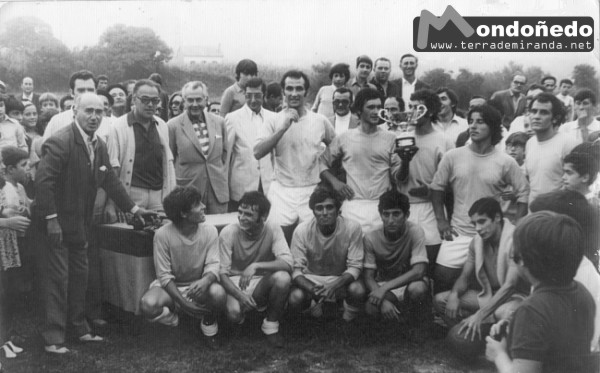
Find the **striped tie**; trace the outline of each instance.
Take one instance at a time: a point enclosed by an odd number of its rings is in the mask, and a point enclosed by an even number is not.
[[[209,139],[207,127],[206,123],[200,122],[202,123],[193,123],[193,127],[195,132],[197,136],[202,150],[205,156],[209,155],[208,154],[209,146]]]

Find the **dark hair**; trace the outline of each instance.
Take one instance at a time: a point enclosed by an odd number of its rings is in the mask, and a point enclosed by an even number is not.
[[[443,93],[446,93],[451,102],[451,106],[453,114],[454,113],[456,113],[458,101],[458,97],[456,93],[454,91],[447,87],[440,87],[435,93],[439,95]]]
[[[315,205],[324,201],[329,198],[333,199],[337,210],[341,209],[342,202],[334,190],[330,187],[323,184],[318,184],[315,188],[309,199],[309,209],[314,210]]]
[[[263,217],[266,218],[270,212],[271,204],[267,198],[261,192],[255,191],[245,192],[241,198],[239,202],[239,206],[245,205],[250,207],[254,210],[255,206],[259,214],[259,217]]]
[[[285,81],[287,78],[300,79],[302,78],[304,80],[305,96],[308,94],[308,91],[310,87],[310,82],[308,77],[304,72],[297,70],[290,70],[286,72],[285,72],[281,80],[280,84],[282,89],[285,90]]]
[[[96,92],[98,96],[103,96],[107,98],[109,103],[109,106],[113,107],[112,106],[114,103],[114,99],[107,91],[103,90],[99,90]]]
[[[93,73],[87,70],[81,70],[72,74],[69,80],[69,85],[71,90],[74,91],[75,81],[77,80],[81,80],[85,81],[89,80],[93,80],[96,86],[96,82],[95,77]]]
[[[218,101],[212,101],[214,102],[210,102],[207,106],[207,111],[208,109],[209,113],[213,105],[218,105],[222,104]]]
[[[597,210],[591,206],[585,197],[581,194],[575,191],[567,190],[559,190],[539,195],[529,206],[532,212],[546,210],[569,216],[579,223],[583,230],[584,238],[584,255],[590,259],[595,265],[596,269],[598,266],[598,248],[600,244],[600,231],[598,227],[600,223],[600,217]]]
[[[378,210],[380,214],[385,210],[394,209],[399,209],[403,211],[404,215],[408,214],[410,210],[410,205],[409,198],[404,194],[400,192],[395,189],[392,189],[385,192],[380,196],[378,206]]]
[[[257,77],[254,77],[249,79],[246,85],[244,91],[248,88],[260,88],[263,95],[266,93],[266,86],[264,82],[261,78]]]
[[[140,87],[145,86],[149,86],[157,89],[159,94],[160,94],[161,90],[160,86],[155,82],[153,80],[145,79],[140,79],[142,80],[137,81],[135,85],[132,94],[136,94]]]
[[[43,136],[44,133],[47,126],[49,122],[53,116],[59,113],[60,112],[56,109],[49,109],[44,112],[43,112],[38,116],[38,120],[36,126],[36,130],[39,135]]]
[[[503,214],[502,209],[499,203],[496,199],[489,197],[484,197],[474,202],[470,208],[468,212],[468,216],[470,217],[475,214],[484,215],[488,217],[493,220],[498,214],[502,220]]]
[[[542,83],[540,84],[545,84],[543,83],[547,80],[553,80],[556,85],[557,79],[555,77],[550,75],[547,75],[543,77],[540,82]]]
[[[400,94],[396,96],[390,96],[385,98],[384,103],[384,107],[386,101],[391,98],[395,99],[398,103],[400,112],[404,112],[406,108],[406,107],[405,103]]]
[[[108,79],[109,80],[107,75],[101,74],[102,75],[98,75],[96,79],[96,88],[97,86],[101,79],[102,80],[106,80],[108,83]]]
[[[236,81],[239,81],[240,76],[241,72],[247,75],[257,75],[258,73],[258,69],[257,64],[253,61],[249,59],[244,59],[240,61],[239,61],[235,69],[235,75]]]
[[[534,99],[530,102],[529,106],[529,110],[531,110],[533,103],[537,101],[541,103],[546,103],[550,102],[552,106],[552,119],[554,119],[554,126],[556,127],[560,125],[563,121],[565,114],[566,110],[565,110],[564,105],[556,96],[548,92],[543,92],[537,95],[536,95]]]
[[[400,59],[400,63],[402,63],[403,59],[407,57],[411,57],[415,59],[418,64],[418,59],[415,55],[411,54],[405,54],[403,55],[402,55]]]
[[[329,74],[329,78],[332,79],[334,74],[340,74],[345,76],[345,84],[350,78],[350,68],[348,64],[344,63],[338,63],[331,68]]]
[[[110,91],[116,88],[121,90],[125,93],[126,97],[128,93],[126,87],[119,83],[113,83],[107,87],[106,92],[110,93]]]
[[[412,101],[422,101],[425,106],[426,106],[428,111],[431,115],[431,121],[435,121],[438,119],[438,115],[441,109],[441,101],[439,97],[433,90],[427,89],[418,90],[411,94],[410,99]]]
[[[547,211],[540,211],[524,217],[516,227],[513,237],[513,244],[515,261],[522,259],[524,265],[534,277],[543,284],[559,286],[567,285],[572,282],[582,258],[583,234],[581,227],[576,221],[568,216]]]
[[[361,63],[366,63],[370,65],[372,69],[373,65],[373,62],[371,58],[369,56],[365,55],[361,55],[356,58],[356,66],[357,68],[360,64]]]
[[[12,111],[17,111],[22,112],[24,111],[24,107],[23,103],[11,95],[12,96],[8,96],[8,98],[5,102],[5,108],[6,114],[8,114]]]
[[[357,94],[354,100],[352,107],[352,112],[358,115],[362,112],[364,104],[369,100],[378,99],[381,101],[381,105],[383,106],[383,101],[384,97],[380,92],[375,89],[371,88],[362,88]]]
[[[29,155],[27,151],[14,146],[6,146],[1,149],[2,162],[6,167],[11,166],[15,166],[21,161],[25,159],[29,159]]]
[[[502,117],[499,111],[493,107],[487,104],[484,105],[476,106],[469,111],[467,117],[468,122],[472,121],[471,120],[472,113],[479,113],[484,121],[490,129],[491,135],[491,144],[494,145],[498,144],[502,138]]]
[[[197,205],[201,202],[202,196],[200,192],[193,186],[184,187],[178,186],[166,196],[163,201],[163,207],[168,219],[172,221],[176,225],[180,224],[183,220],[182,213],[189,213],[193,207]]]
[[[562,79],[559,84],[559,86],[565,83],[571,85],[572,87],[573,83],[570,79]]]
[[[148,80],[151,80],[161,86],[162,86],[162,76],[158,73],[153,73],[149,76]]]
[[[336,89],[333,94],[332,97],[336,94],[335,93],[345,94],[346,93],[350,93],[350,99],[351,105],[354,100],[354,96],[352,90],[346,87],[340,87]]]
[[[508,146],[508,145],[519,146],[525,147],[529,137],[526,133],[522,132],[515,132],[511,134],[510,134],[505,141],[505,145]]]
[[[600,144],[594,144],[586,142],[578,145],[563,159],[563,164],[570,163],[578,174],[581,176],[588,175],[589,179],[587,183],[588,186],[593,184],[596,179],[600,167],[599,163],[600,155]]]
[[[574,96],[574,101],[582,101],[586,99],[589,99],[591,103],[595,106],[597,102],[597,98],[595,93],[592,90],[585,88],[583,89],[578,90]]]
[[[272,97],[270,96],[281,97],[282,95],[282,87],[280,83],[274,82],[270,82],[272,83],[267,84],[266,91],[266,97]]]
[[[61,110],[64,110],[65,104],[66,101],[70,100],[74,100],[74,97],[69,94],[68,94],[64,96],[60,99],[60,101],[59,105]]]
[[[53,93],[47,92],[40,95],[39,99],[40,107],[42,103],[48,101],[54,102],[56,107],[60,106],[59,105],[59,101],[57,97]]]

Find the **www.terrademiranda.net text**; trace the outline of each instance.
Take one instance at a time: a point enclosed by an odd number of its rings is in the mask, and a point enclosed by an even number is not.
[[[443,42],[429,43],[430,50],[449,51],[478,51],[482,52],[491,51],[570,51],[593,51],[593,45],[590,41],[584,42],[573,42],[569,43],[557,42],[528,42],[521,40],[517,42],[467,42],[451,43]]]

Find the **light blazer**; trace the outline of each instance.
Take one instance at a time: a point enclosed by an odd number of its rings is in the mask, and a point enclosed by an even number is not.
[[[266,196],[273,177],[273,156],[272,152],[267,156],[263,157],[260,161],[256,160],[253,153],[254,144],[261,129],[253,126],[251,109],[245,104],[243,107],[226,115],[225,120],[228,136],[228,145],[230,149],[229,178],[230,199],[234,201],[239,201],[245,192],[258,190],[260,180],[262,182],[263,191]],[[266,126],[268,121],[274,120],[276,113],[261,108],[260,114],[263,118],[262,126]]]
[[[228,171],[228,164],[229,160],[227,142],[227,133],[224,119],[211,113],[204,113],[209,137],[209,144],[208,157],[203,153],[197,136],[186,111],[167,122],[169,134],[170,147],[175,160],[175,170],[177,185],[184,186],[194,185],[202,193],[204,193],[209,181],[219,203],[225,203],[229,201]]]
[[[117,153],[116,159],[112,159],[113,162],[112,167],[118,167],[118,175],[128,194],[130,193],[135,153],[135,136],[133,126],[128,125],[128,113],[118,118],[113,122],[112,134],[108,140],[114,142],[114,148]],[[174,160],[169,145],[169,134],[168,129],[164,121],[155,115],[154,120],[158,123],[157,128],[162,147],[162,157],[163,179],[162,195],[161,200],[165,198],[176,186],[175,177]]]
[[[87,147],[75,123],[60,130],[53,136],[46,140],[42,147],[42,156],[36,174],[35,182],[36,188],[36,198],[32,205],[32,214],[37,221],[44,223],[47,216],[57,214],[65,242],[80,244],[87,241],[87,231],[91,223],[93,208],[96,192],[99,187],[103,188],[119,207],[126,211],[130,211],[134,205],[111,166],[106,145],[103,140],[98,139],[95,154],[93,169],[90,163]],[[41,225],[45,232],[45,224]]]
[[[350,115],[351,117],[350,118],[348,130],[359,127],[360,125],[360,120],[356,115],[351,113]],[[336,119],[336,115],[334,113],[334,115],[328,118],[328,119],[335,129],[336,125],[335,123]]]

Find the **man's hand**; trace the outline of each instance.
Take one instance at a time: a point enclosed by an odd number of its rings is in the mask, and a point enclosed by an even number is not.
[[[438,220],[437,222],[438,230],[442,239],[448,241],[453,241],[453,237],[451,236],[458,236],[458,234],[445,218],[444,220]]]
[[[505,191],[500,194],[503,201],[509,201],[513,202],[517,200],[517,197],[514,191]]]
[[[502,354],[507,354],[507,342],[505,337],[501,341],[497,341],[489,335],[486,339],[486,359],[491,362],[495,362],[497,357]]]
[[[460,335],[464,331],[465,333],[463,338],[468,339],[470,334],[470,340],[474,341],[476,336],[478,336],[479,340],[482,340],[481,329],[482,319],[482,315],[479,311],[467,318],[461,321],[461,326],[458,332]]]
[[[152,218],[156,216],[157,216],[157,212],[145,209],[146,208],[139,207],[135,214],[134,213],[134,218],[138,220],[142,223],[142,226],[145,226],[145,218]]]
[[[62,230],[58,221],[57,217],[47,220],[47,232],[50,242],[55,245],[60,245],[62,241]]]
[[[241,290],[245,290],[249,285],[252,278],[255,274],[256,272],[256,268],[252,262],[244,271],[243,271],[240,277],[239,283],[239,287]]]
[[[417,182],[419,185],[419,187],[413,188],[408,191],[409,195],[416,197],[424,198],[428,196],[429,194],[429,187],[422,182],[423,181],[417,180]]]
[[[315,291],[315,295],[318,297],[324,298],[324,300],[334,300],[335,296],[335,292],[339,287],[339,285],[337,285],[336,281],[332,281],[325,284],[321,285],[320,289],[319,289]]]
[[[448,317],[452,319],[456,319],[459,314],[459,307],[460,301],[458,296],[455,292],[451,292],[448,297],[445,309],[445,315]]]
[[[506,319],[502,319],[495,324],[491,327],[489,335],[496,340],[500,340],[508,334],[508,327],[510,323],[510,321]]]
[[[180,304],[181,307],[183,311],[191,316],[198,318],[210,312],[210,311],[211,310],[204,306],[198,304],[192,301],[186,300],[184,302]]]
[[[351,200],[354,196],[354,192],[352,188],[351,188],[346,184],[338,180],[335,180],[331,182],[332,187],[337,194],[347,200]]]
[[[191,284],[188,292],[188,296],[193,300],[198,300],[207,292],[210,285],[210,282],[208,276],[206,276],[196,281]]]
[[[410,162],[418,151],[420,149],[416,146],[412,145],[411,146],[407,146],[397,147],[395,151],[403,162]]]
[[[379,307],[384,299],[386,292],[382,287],[378,287],[378,288],[372,291],[369,295],[368,302],[372,305],[378,307]]]
[[[5,223],[5,227],[9,229],[21,232],[25,232],[29,226],[30,224],[30,219],[26,217],[22,216],[12,216],[14,217],[6,218]]]
[[[286,108],[284,111],[285,118],[284,119],[284,129],[287,130],[294,122],[298,122],[299,118],[299,115],[296,109],[290,108]]]
[[[257,307],[257,305],[255,301],[252,296],[245,293],[242,293],[240,297],[238,299],[239,304],[240,302],[240,307],[242,312],[246,312],[251,310],[255,310]]]
[[[389,320],[394,320],[399,321],[399,318],[400,312],[393,303],[387,300],[383,300],[381,307],[381,313],[384,319]]]

